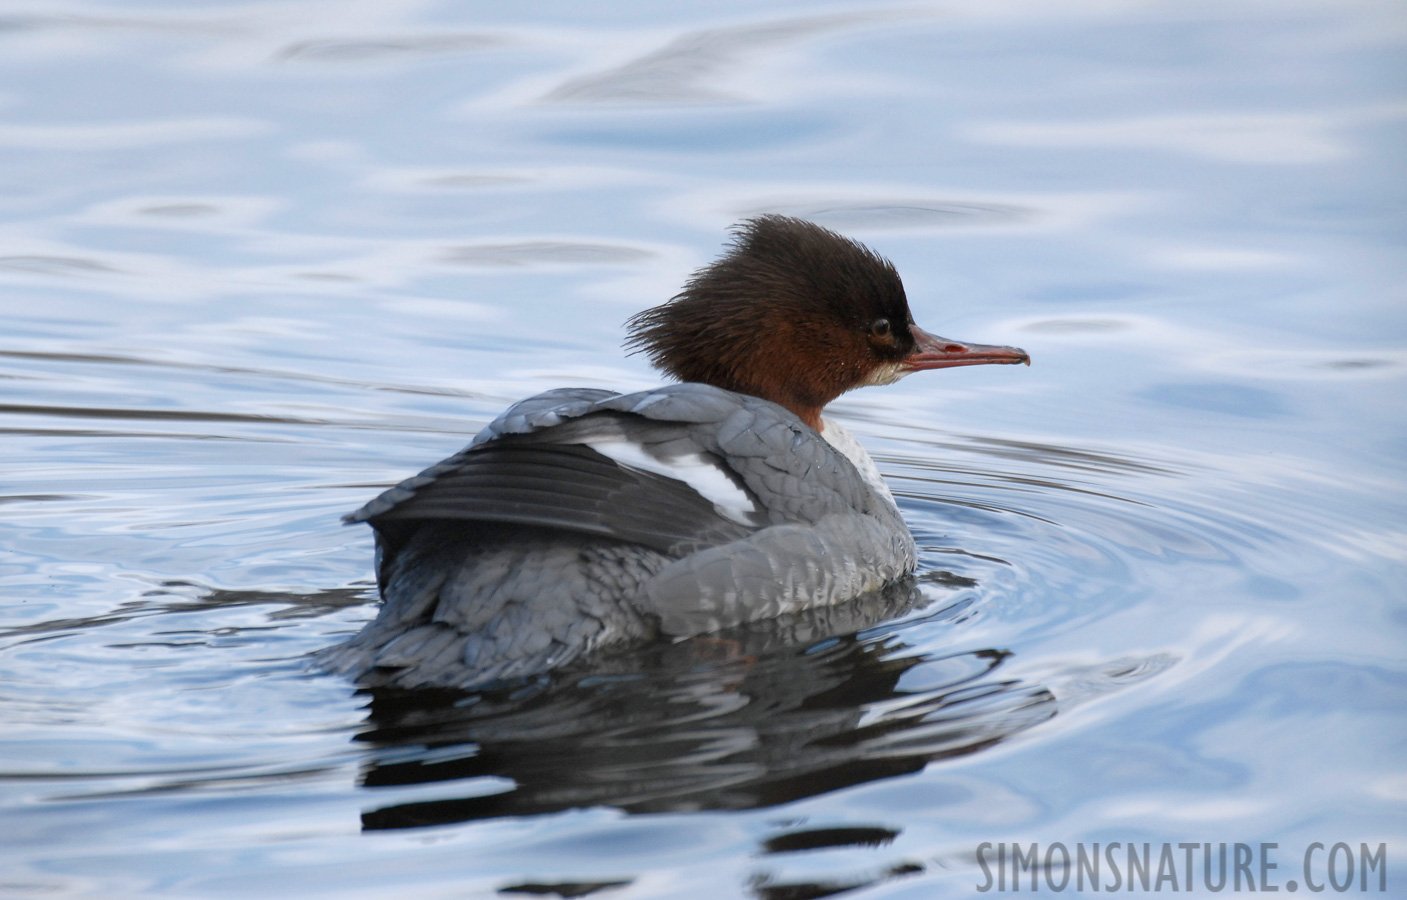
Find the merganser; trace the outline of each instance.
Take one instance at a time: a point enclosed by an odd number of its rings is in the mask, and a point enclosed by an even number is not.
[[[915,325],[899,275],[890,262],[859,243],[802,219],[767,214],[738,224],[726,255],[693,275],[679,295],[630,319],[628,345],[680,383],[626,395],[584,387],[553,390],[518,402],[482,430],[465,449],[381,494],[343,521],[371,524],[377,538],[376,571],[383,604],[375,620],[323,659],[328,666],[376,686],[481,688],[539,675],[600,648],[655,637],[692,636],[817,605],[844,602],[907,575],[916,567],[916,546],[878,469],[858,441],[839,424],[820,415],[827,402],[856,387],[891,383],[914,371],[993,363],[1030,363],[1024,350],[937,338]]]

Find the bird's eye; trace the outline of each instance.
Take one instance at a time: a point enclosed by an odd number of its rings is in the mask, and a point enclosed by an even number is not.
[[[870,327],[870,331],[873,336],[880,338],[886,338],[890,336],[891,332],[891,325],[889,320],[885,318],[880,318],[872,322]]]

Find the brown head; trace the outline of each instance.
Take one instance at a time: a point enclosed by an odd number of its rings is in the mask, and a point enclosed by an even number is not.
[[[654,365],[681,381],[700,382],[770,400],[786,407],[819,431],[821,409],[841,393],[865,385],[890,383],[915,370],[977,364],[1030,362],[1023,350],[950,341],[926,333],[914,324],[900,277],[890,262],[862,245],[808,221],[767,214],[744,222],[734,228],[734,240],[724,257],[695,273],[678,295],[666,303],[638,314],[629,321],[627,347],[647,353]]]

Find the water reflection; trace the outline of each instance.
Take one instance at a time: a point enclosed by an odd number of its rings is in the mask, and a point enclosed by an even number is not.
[[[211,589],[184,580],[166,580],[144,593],[142,599],[123,603],[111,610],[91,616],[48,619],[0,629],[0,642],[7,642],[12,638],[22,640],[31,635],[44,635],[61,632],[89,632],[96,628],[123,623],[133,619],[221,610],[247,606],[277,606],[267,615],[270,621],[321,616],[347,607],[360,605],[365,600],[365,588],[335,588],[299,593],[241,590]],[[56,499],[60,498],[29,497],[24,499]],[[200,591],[195,597],[188,596],[194,591]]]
[[[936,577],[926,585],[912,579],[847,604],[763,622],[679,643],[654,645],[605,659],[514,693],[470,694],[447,691],[371,691],[369,729],[358,737],[372,747],[362,784],[373,789],[461,780],[443,798],[378,806],[362,815],[365,829],[403,828],[605,805],[634,813],[767,807],[921,769],[932,760],[967,754],[995,744],[1056,714],[1055,698],[1045,687],[1000,676],[1008,651],[989,649],[945,655],[910,648],[894,628],[875,626],[931,603]],[[963,600],[922,616],[927,623],[958,618],[972,600]],[[954,579],[953,587],[971,586],[967,579]]]
[[[18,272],[66,277],[114,273],[120,270],[96,260],[76,257],[37,255],[15,255],[0,257],[0,269]]]
[[[427,34],[425,35],[379,38],[372,40],[309,40],[296,42],[286,46],[275,53],[273,59],[277,61],[292,60],[342,64],[380,62],[391,60],[422,58],[450,54],[499,48],[508,42],[502,36],[483,34]]]
[[[750,884],[751,894],[759,900],[797,900],[801,898],[816,898],[827,897],[872,886],[895,878],[924,872],[924,865],[910,861],[891,866],[875,874],[845,879],[831,879],[777,882],[764,873],[754,876]]]
[[[1055,4],[833,5],[823,10],[697,5],[398,4],[326,3],[20,3],[0,14],[7,71],[0,139],[3,433],[9,484],[0,494],[0,894],[31,897],[416,896],[682,897],[967,896],[982,879],[972,854],[979,841],[1267,839],[1291,855],[1326,834],[1397,835],[1407,794],[1400,774],[1407,532],[1403,514],[1402,78],[1401,3]],[[352,685],[306,666],[307,655],[354,633],[371,612],[370,534],[337,527],[337,516],[417,462],[450,453],[511,400],[562,384],[647,385],[644,361],[621,357],[617,323],[661,298],[748,211],[788,211],[873,240],[897,259],[916,304],[955,332],[1027,345],[1043,362],[1019,387],[961,373],[854,395],[837,404],[888,475],[922,550],[921,570],[950,569],[981,587],[919,583],[924,602],[814,627],[663,646],[508,697],[353,695]],[[357,834],[363,812],[370,827],[480,818],[434,831]],[[628,815],[690,806],[727,813]]]
[[[796,41],[831,31],[850,29],[894,14],[851,13],[795,18],[685,33],[662,48],[615,67],[574,77],[547,92],[542,99],[550,103],[582,104],[587,103],[631,103],[684,104],[735,101],[735,94],[716,85],[751,57],[765,55]]]
[[[554,241],[529,241],[509,244],[489,244],[453,247],[447,250],[440,259],[445,262],[470,265],[497,266],[612,264],[627,264],[651,257],[650,251],[632,247],[580,242]]]
[[[933,199],[899,201],[874,199],[850,201],[798,203],[785,202],[768,204],[748,211],[748,215],[775,212],[815,221],[840,231],[861,229],[969,227],[974,226],[1020,224],[1036,218],[1040,212],[1030,207],[1010,203]]]
[[[499,888],[497,892],[502,895],[526,895],[571,898],[585,897],[599,892],[624,887],[634,883],[630,880],[614,880],[612,881],[580,881],[547,883],[541,882],[527,882]]]

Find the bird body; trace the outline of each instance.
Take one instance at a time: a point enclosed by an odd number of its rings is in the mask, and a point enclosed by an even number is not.
[[[325,657],[330,666],[375,685],[479,687],[542,673],[603,647],[662,636],[683,637],[860,596],[914,570],[915,544],[876,466],[855,438],[820,411],[844,389],[894,380],[912,370],[989,362],[1027,362],[1023,350],[948,342],[916,328],[894,268],[864,247],[808,222],[771,215],[745,223],[730,254],[694,276],[680,296],[633,319],[631,343],[683,382],[628,395],[593,389],[557,389],[518,402],[480,432],[466,449],[396,486],[345,518],[371,524],[377,535],[377,576],[384,602],[377,619]]]

